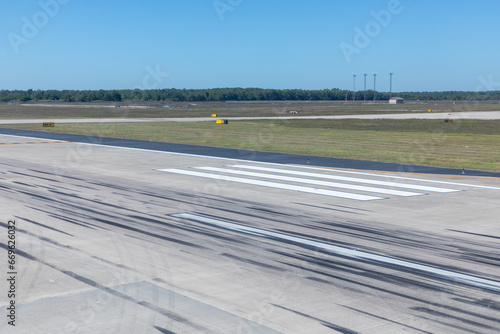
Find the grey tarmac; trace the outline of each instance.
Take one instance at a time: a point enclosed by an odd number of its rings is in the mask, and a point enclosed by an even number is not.
[[[16,329],[7,324],[7,285],[2,283],[0,333],[423,333],[499,333],[500,294],[495,288],[500,282],[500,230],[497,219],[500,205],[500,179],[494,175],[448,174],[439,169],[422,174],[406,173],[393,166],[370,168],[367,161],[350,167],[348,161],[320,160],[307,165],[301,156],[222,150],[105,138],[95,139],[1,129],[0,154],[1,225],[5,228],[8,220],[16,220],[18,286]],[[7,227],[0,238],[4,254],[1,273],[7,278]],[[344,185],[336,189],[333,181]],[[391,190],[381,194],[380,188]]]

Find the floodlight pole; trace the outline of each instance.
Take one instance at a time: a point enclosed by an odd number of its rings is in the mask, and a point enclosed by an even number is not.
[[[356,93],[355,86],[355,82],[356,74],[353,74],[353,104],[355,104],[355,91]]]
[[[373,100],[375,103],[376,88],[376,78],[377,74],[375,73],[373,74],[374,78],[374,86],[373,91],[374,89],[374,95]]]
[[[367,73],[364,73],[364,102],[366,105],[366,83]]]
[[[392,98],[392,77],[394,73],[392,72],[389,73],[390,77],[390,98]]]

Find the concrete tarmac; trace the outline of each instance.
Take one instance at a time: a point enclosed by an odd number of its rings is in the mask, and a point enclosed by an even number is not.
[[[323,166],[298,162],[299,156],[225,150],[101,138],[83,138],[75,136],[5,130],[0,135],[0,193],[2,198],[0,224],[5,228],[0,239],[3,254],[0,307],[3,312],[0,333],[411,333],[495,333],[500,331],[500,263],[498,218],[500,199],[500,179],[493,177],[438,173],[419,175],[372,168],[355,169],[362,165],[332,165],[325,160]],[[9,225],[15,225],[16,253],[12,269],[8,266]],[[10,276],[15,276],[15,297],[8,296]],[[15,306],[15,327],[8,324],[12,300]]]

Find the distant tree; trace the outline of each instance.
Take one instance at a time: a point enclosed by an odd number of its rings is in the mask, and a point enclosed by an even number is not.
[[[232,101],[273,100],[325,100],[340,101],[353,98],[353,92],[336,88],[319,90],[286,89],[286,90],[234,87],[236,88],[192,89],[177,89],[173,88],[167,89],[142,90],[138,89],[130,90],[89,90],[85,91],[67,90],[40,90],[34,91],[30,89],[25,91],[19,90],[10,91],[6,90],[0,91],[0,102],[19,101],[25,102],[30,100],[39,101],[61,101],[70,102],[113,101],[117,102],[125,100],[138,101]],[[409,100],[432,101],[444,100],[455,101],[471,101],[500,100],[500,91],[473,92],[469,91],[444,91],[440,92],[406,92],[392,93],[393,96],[397,95]],[[389,92],[375,92],[369,89],[366,93],[367,99],[372,100],[374,96],[378,101],[389,100]],[[357,99],[360,97],[359,92],[357,92]]]

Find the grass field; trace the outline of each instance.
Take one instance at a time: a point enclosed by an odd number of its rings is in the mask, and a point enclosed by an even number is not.
[[[253,116],[280,116],[289,115],[291,111],[298,111],[300,116],[319,115],[338,115],[361,114],[393,113],[414,112],[426,112],[430,109],[436,112],[487,111],[500,110],[500,105],[496,103],[483,103],[479,104],[471,102],[470,104],[432,103],[409,102],[405,105],[371,104],[353,104],[336,101],[261,101],[239,102],[229,101],[227,102],[201,102],[191,103],[187,102],[157,103],[151,103],[144,105],[129,105],[130,103],[119,103],[120,108],[116,108],[114,103],[100,104],[90,104],[67,103],[56,106],[52,104],[0,105],[0,119],[79,118],[157,118],[180,117],[207,117],[214,113],[222,117]],[[168,104],[169,108],[163,106]]]
[[[322,156],[435,166],[496,171],[500,171],[500,121],[487,121],[465,120],[446,123],[442,121],[422,120],[356,120],[300,120],[278,121],[242,121],[221,125],[214,122],[184,123],[138,123],[62,124],[52,128],[44,128],[43,131],[50,131],[98,136],[136,139],[266,151],[304,154],[312,156]],[[40,125],[7,126],[21,129],[42,130]]]

